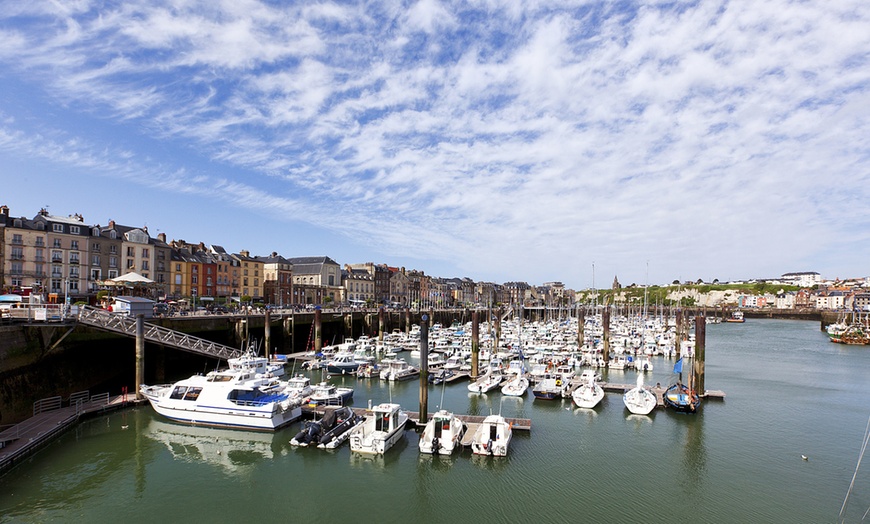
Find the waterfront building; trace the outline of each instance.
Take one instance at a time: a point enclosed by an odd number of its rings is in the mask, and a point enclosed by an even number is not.
[[[296,257],[286,259],[293,265],[293,274],[292,279],[294,304],[323,304],[325,299],[329,297],[331,302],[335,303],[341,300],[342,293],[341,280],[341,268],[339,264],[327,256],[317,256],[313,257]]]
[[[364,269],[355,269],[347,264],[342,271],[342,293],[341,302],[350,305],[363,305],[375,302],[374,284],[374,276]]]
[[[263,267],[263,263],[256,258],[250,256],[250,251],[244,250],[239,253],[232,255],[239,260],[241,272],[241,294],[239,298],[246,296],[251,297],[253,301],[263,301],[264,290],[261,278]]]
[[[292,280],[293,270],[293,264],[276,252],[272,252],[270,256],[266,257],[257,257],[255,258],[263,264],[263,287],[265,303],[281,307],[294,303],[293,298],[293,284]]]
[[[390,281],[390,304],[405,307],[410,307],[408,292],[410,287],[410,280],[406,274],[404,267],[400,268],[389,267],[391,274]]]
[[[815,272],[794,272],[790,273],[786,273],[781,276],[783,280],[800,287],[810,288],[815,285],[819,285],[822,283],[822,279],[819,273]]]
[[[222,246],[216,245],[209,245],[209,252],[216,264],[216,296],[220,299],[226,300],[231,298],[240,296],[239,275],[239,268],[240,264],[239,260],[228,253]]]
[[[375,302],[379,304],[385,304],[389,303],[390,291],[390,283],[391,273],[387,265],[383,264],[375,264],[371,262],[366,263],[350,264],[349,267],[353,269],[362,269],[372,275],[374,280],[374,290],[373,290]]]

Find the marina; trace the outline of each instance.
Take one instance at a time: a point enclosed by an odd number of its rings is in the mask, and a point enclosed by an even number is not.
[[[601,369],[605,398],[595,409],[574,408],[570,398],[539,402],[530,396],[508,397],[495,390],[486,394],[468,393],[464,381],[430,387],[429,415],[442,409],[480,419],[494,413],[531,422],[528,432],[516,425],[506,457],[474,456],[468,448],[440,457],[418,452],[418,433],[410,426],[384,455],[353,454],[347,444],[334,450],[294,447],[289,442],[301,427],[301,421],[267,434],[193,427],[169,422],[146,406],[109,413],[81,422],[0,479],[0,522],[62,519],[73,513],[86,522],[120,518],[131,523],[176,518],[193,510],[201,520],[277,519],[279,515],[346,523],[360,518],[352,508],[366,507],[373,493],[390,492],[402,502],[395,507],[379,508],[378,519],[401,520],[412,514],[426,522],[444,522],[444,505],[464,507],[469,520],[533,519],[539,514],[590,521],[823,522],[835,520],[849,485],[868,415],[865,394],[870,355],[859,347],[831,344],[812,322],[749,319],[746,323],[707,327],[707,382],[728,393],[726,400],[706,399],[695,416],[658,408],[648,416],[628,414],[621,394],[633,385],[636,371]],[[416,420],[420,381],[394,382],[335,375],[330,380],[338,386],[354,388],[354,409],[364,411],[368,401],[398,403]],[[341,493],[343,505],[325,505],[319,497],[294,497],[277,507],[271,501],[287,492],[328,483],[333,493]],[[858,521],[870,502],[870,475],[860,470],[847,514]],[[646,374],[646,384],[668,383],[674,362],[672,358],[652,357],[654,372]],[[215,504],[215,500],[246,499],[245,508]],[[561,479],[542,491],[535,485],[542,476]],[[759,390],[765,393],[765,403],[756,402]],[[194,487],[184,479],[198,479]]]

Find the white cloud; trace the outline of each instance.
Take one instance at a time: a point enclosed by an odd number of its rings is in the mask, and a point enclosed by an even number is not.
[[[283,214],[327,202],[332,212],[310,216],[352,241],[359,231],[374,232],[383,255],[454,261],[457,268],[530,280],[586,278],[588,262],[594,259],[635,272],[649,259],[662,258],[662,280],[702,276],[712,268],[721,279],[788,269],[789,256],[774,239],[810,238],[819,253],[846,242],[870,222],[867,200],[868,63],[868,11],[860,1],[833,4],[754,2],[644,5],[631,12],[611,3],[421,2],[350,5],[326,2],[290,7],[250,0],[206,2],[180,1],[77,4],[65,11],[50,3],[2,14],[0,62],[19,81],[33,85],[47,101],[104,119],[107,125],[129,126],[149,140],[177,144],[191,156],[162,158],[161,166],[215,159],[245,175],[213,177],[213,199],[228,191],[239,192],[243,205],[268,206]],[[58,162],[83,162],[56,149],[17,145],[9,125],[1,147],[36,152]],[[294,198],[270,196],[280,186]]]

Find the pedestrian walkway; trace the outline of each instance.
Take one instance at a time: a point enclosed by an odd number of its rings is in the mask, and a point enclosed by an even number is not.
[[[59,396],[34,402],[34,416],[17,424],[0,428],[0,473],[4,473],[24,458],[32,454],[79,421],[83,416],[120,408],[137,402],[134,396],[120,395],[112,398],[108,393],[91,396],[87,391],[74,394],[65,402]]]

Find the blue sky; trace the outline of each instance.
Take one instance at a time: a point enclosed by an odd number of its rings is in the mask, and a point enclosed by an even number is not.
[[[819,271],[824,278],[870,276],[870,5],[862,1],[629,2],[555,1],[286,2],[241,0],[51,1],[0,1],[0,194],[13,215],[32,217],[43,206],[55,215],[83,214],[87,223],[144,225],[173,239],[219,244],[232,251],[291,256],[329,255],[341,264],[370,261],[419,269],[431,275],[494,281],[562,282],[579,289],[595,285],[609,285],[616,274],[622,283],[774,277],[790,271]]]

